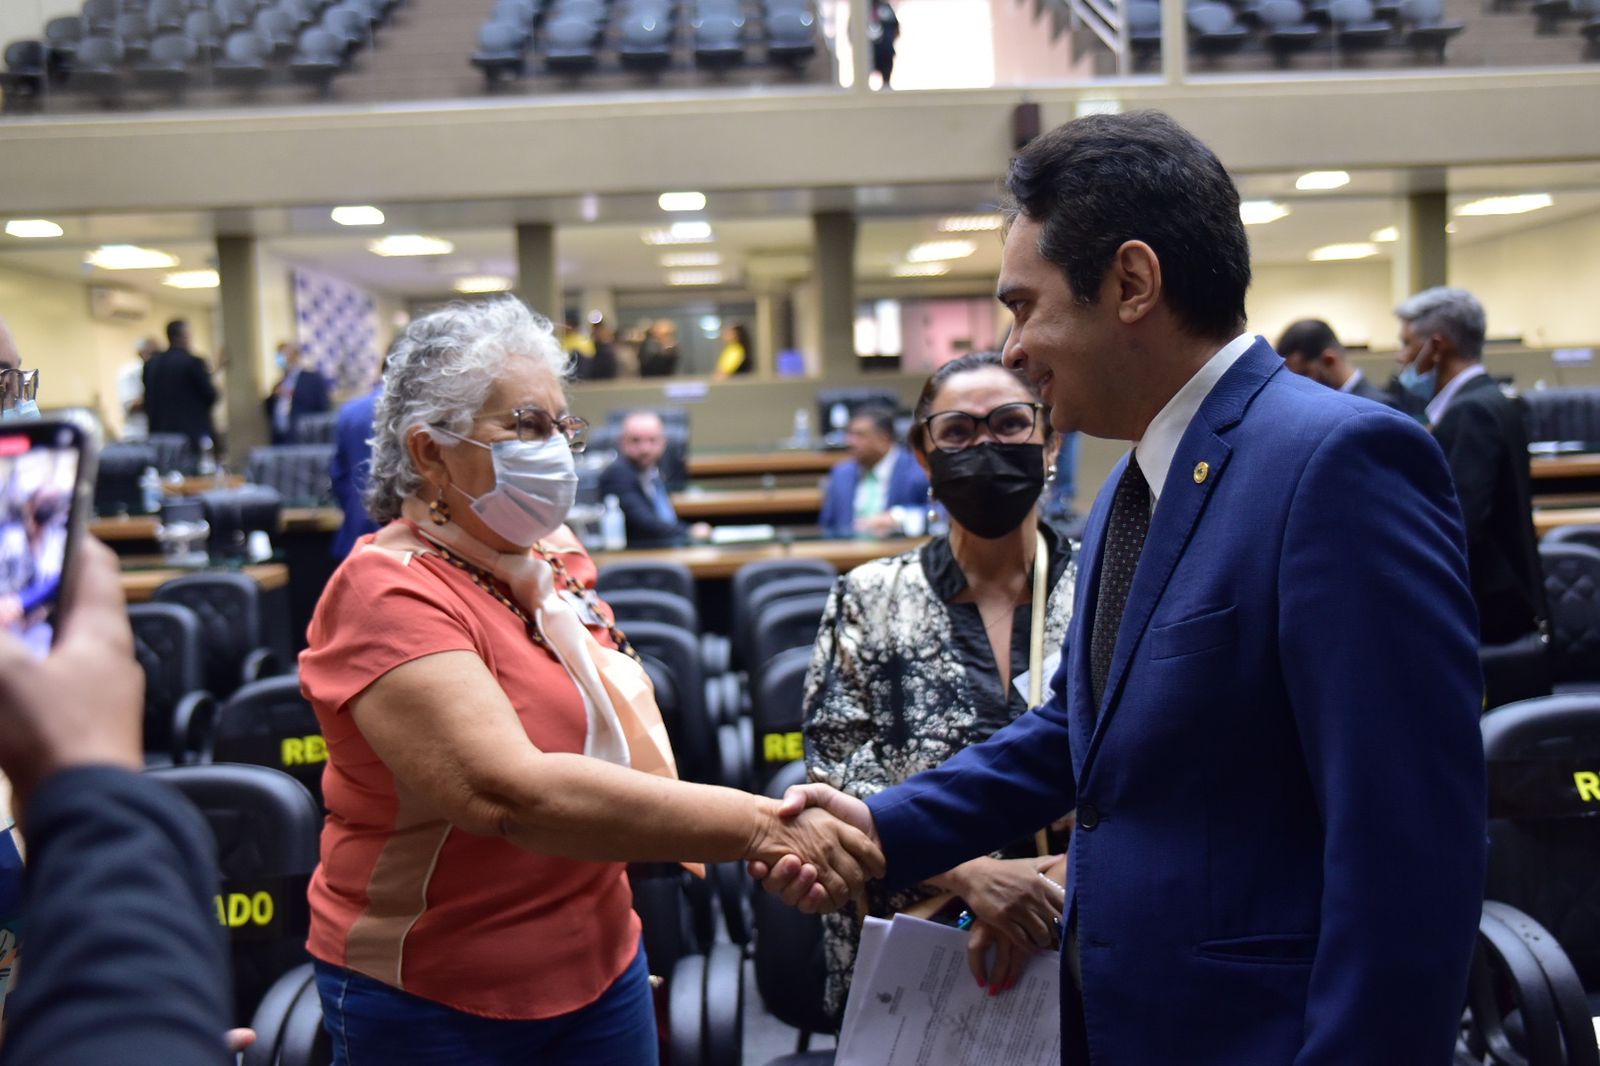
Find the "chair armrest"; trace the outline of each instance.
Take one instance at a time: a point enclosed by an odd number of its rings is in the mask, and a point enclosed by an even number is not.
[[[306,963],[284,973],[271,985],[263,996],[251,1019],[251,1027],[257,1034],[257,1041],[243,1052],[240,1066],[276,1066],[284,1031],[294,1004],[308,986],[314,987],[314,973],[312,964]]]
[[[738,727],[733,725],[721,725],[716,728],[716,739],[718,763],[718,783],[731,788],[748,790],[747,767]]]
[[[733,943],[745,948],[750,943],[752,919],[749,898],[751,883],[745,875],[742,862],[723,862],[707,865],[708,880],[713,883],[720,903],[728,936]]]
[[[286,672],[273,651],[265,647],[258,647],[249,652],[243,660],[241,672],[241,684],[248,684],[266,677],[277,676]]]
[[[674,1063],[698,1064],[702,1062],[705,989],[705,969],[706,957],[702,955],[686,955],[676,963],[669,978],[668,999],[668,1026],[669,1062]]]
[[[1566,1049],[1565,1063],[1569,1066],[1600,1066],[1600,1049],[1597,1045],[1585,988],[1570,958],[1552,935],[1530,916],[1511,905],[1495,901],[1484,901],[1484,917],[1498,919],[1524,943],[1537,962],[1550,991],[1562,1041]]]
[[[1563,1061],[1558,1022],[1551,991],[1536,958],[1526,942],[1499,917],[1486,912],[1480,918],[1479,934],[1469,977],[1470,1046],[1487,1054],[1492,1066],[1534,1066],[1538,1063]],[[1513,1008],[1520,1010],[1523,1034],[1520,1048],[1515,1044],[1504,1023],[1511,1011],[1502,1009],[1499,988],[1509,987]]]
[[[705,963],[705,1003],[703,1016],[704,1046],[702,1062],[707,1066],[741,1066],[743,1037],[742,1022],[744,1005],[743,952],[732,944],[720,943],[712,946]]]
[[[197,690],[184,695],[174,707],[171,727],[172,765],[181,766],[196,762],[210,762],[218,706],[210,693]]]

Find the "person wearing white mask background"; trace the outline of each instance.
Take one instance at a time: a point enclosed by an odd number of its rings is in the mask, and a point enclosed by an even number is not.
[[[322,861],[309,889],[312,955],[336,1063],[651,1065],[657,1061],[657,1029],[625,864],[630,861],[723,861],[799,850],[820,869],[836,906],[881,869],[881,857],[864,836],[827,817],[778,820],[774,800],[676,780],[669,752],[634,728],[654,710],[650,689],[593,589],[595,565],[563,523],[577,488],[572,455],[586,427],[568,412],[561,379],[567,360],[547,321],[511,297],[453,305],[413,321],[390,353],[376,412],[367,509],[383,528],[358,540],[321,595],[301,661],[301,685],[317,714],[328,744]]]
[[[0,318],[0,418],[34,417],[40,413],[35,399],[39,372],[22,368],[20,355],[14,338],[3,318]]]

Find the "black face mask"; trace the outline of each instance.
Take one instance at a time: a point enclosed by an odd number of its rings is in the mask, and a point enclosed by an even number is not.
[[[935,450],[928,454],[931,487],[936,499],[946,507],[952,518],[968,531],[987,539],[997,539],[1016,529],[1038,501],[1045,481],[1043,444],[982,444],[951,452]]]

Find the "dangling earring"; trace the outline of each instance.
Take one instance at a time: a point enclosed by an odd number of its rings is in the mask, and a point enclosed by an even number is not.
[[[433,524],[440,526],[447,524],[450,520],[450,509],[448,503],[444,499],[444,490],[441,489],[438,496],[429,505],[429,516]]]
[[[1047,469],[1046,476],[1046,484],[1052,484],[1055,482],[1057,475],[1057,464],[1053,461]]]

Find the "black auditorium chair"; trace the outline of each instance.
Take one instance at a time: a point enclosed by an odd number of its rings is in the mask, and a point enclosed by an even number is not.
[[[288,674],[258,680],[239,689],[219,708],[207,760],[222,763],[240,763],[269,767],[289,774],[303,785],[322,809],[322,774],[327,762],[327,749],[316,715],[302,694],[298,674]]]
[[[615,592],[645,589],[668,592],[693,602],[696,595],[696,586],[692,572],[683,564],[665,561],[621,561],[607,564],[599,569],[595,589],[605,599]]]
[[[591,71],[598,65],[597,38],[600,28],[591,21],[583,18],[563,15],[550,18],[543,28],[542,55],[546,68],[552,72],[572,76]]]
[[[150,771],[179,790],[203,813],[216,839],[221,883],[217,901],[218,918],[227,931],[232,959],[235,1025],[247,1025],[266,992],[287,971],[308,962],[305,945],[310,918],[305,891],[318,860],[322,815],[314,800],[298,782],[282,772],[259,766],[217,764]]]
[[[704,885],[679,866],[667,864],[630,864],[629,873],[636,911],[640,916],[646,953],[652,973],[665,981],[667,1062],[695,1066],[739,1066],[742,1062],[742,1025],[744,992],[742,951],[732,943],[718,942],[696,927],[696,905],[691,898]]]
[[[325,96],[331,89],[332,80],[346,67],[346,41],[320,27],[312,27],[301,34],[296,51],[289,63],[290,74],[298,82],[312,86]]]
[[[83,37],[83,25],[80,18],[71,16],[51,18],[45,25],[45,40],[51,51],[52,63],[57,66],[71,61],[75,54],[77,45]]]
[[[341,5],[326,10],[318,26],[342,42],[344,56],[347,60],[372,42],[371,24],[366,12],[352,7]]]
[[[1553,674],[1558,692],[1570,687],[1589,689],[1600,688],[1600,550],[1576,543],[1545,543],[1538,549],[1544,574],[1545,591],[1551,614]]]
[[[240,1066],[328,1066],[332,1061],[331,1039],[324,1025],[319,993],[315,982],[312,964],[304,963],[284,973],[263,995],[249,1025],[258,1035],[255,1044],[245,1050],[240,1058]]]
[[[755,665],[742,638],[753,628],[753,616],[749,612],[749,604],[756,590],[769,583],[787,578],[807,576],[822,576],[831,583],[838,575],[837,567],[825,560],[799,559],[773,559],[744,564],[733,576],[730,587],[732,632],[738,639],[734,649],[741,665],[748,669]]]
[[[619,60],[625,69],[646,72],[658,72],[667,68],[671,62],[674,28],[668,16],[652,11],[641,11],[635,10],[623,16],[620,24]]]
[[[702,13],[692,20],[695,62],[698,67],[714,71],[723,71],[742,64],[745,58],[744,21],[740,15],[723,10]]]
[[[1543,634],[1535,633],[1510,643],[1480,646],[1479,654],[1485,685],[1484,711],[1510,703],[1549,695],[1553,692],[1552,657],[1549,643]]]
[[[120,100],[125,84],[123,70],[124,50],[120,41],[112,37],[95,35],[86,37],[78,43],[69,84],[73,88],[98,97],[104,103],[111,104]]]
[[[127,607],[136,657],[145,674],[144,759],[146,767],[181,765],[191,762],[209,747],[217,706],[205,686],[200,622],[192,610],[175,603],[142,603]]]
[[[120,0],[84,0],[81,10],[81,18],[85,35],[98,35],[112,32],[117,18],[121,12]]]
[[[157,470],[164,475],[173,472],[192,475],[197,469],[197,457],[193,444],[186,435],[174,433],[151,434],[137,442],[154,450]]]
[[[752,672],[752,681],[759,686],[765,666],[780,653],[792,649],[813,647],[829,594],[818,592],[811,595],[782,600],[767,607],[756,617],[754,642],[755,662]]]
[[[129,11],[118,15],[109,34],[122,45],[124,61],[139,63],[147,56],[150,38],[144,13]]]
[[[207,690],[220,699],[228,697],[243,685],[281,672],[276,654],[264,645],[260,588],[250,576],[237,572],[207,571],[174,578],[157,587],[152,599],[159,603],[176,603],[193,610],[201,624]]]
[[[812,1034],[836,1032],[836,1022],[822,1010],[826,976],[821,919],[815,915],[806,915],[760,889],[751,894],[755,928],[753,959],[757,989],[768,1011],[783,1023],[799,1030],[795,1055],[776,1060],[768,1066],[829,1066],[835,1057],[832,1051],[809,1052]],[[796,760],[783,768],[765,785],[765,795],[780,799],[789,786],[807,781],[804,763]]]
[[[254,33],[267,44],[270,54],[281,58],[292,52],[301,27],[297,17],[289,11],[276,8],[265,8],[257,12],[253,25]]]
[[[1556,528],[1546,534],[1541,541],[1541,545],[1546,546],[1560,544],[1577,544],[1600,550],[1600,525],[1571,525]]]
[[[1135,70],[1147,69],[1152,62],[1159,58],[1161,45],[1161,15],[1160,4],[1151,0],[1133,0],[1125,8],[1129,26],[1129,37],[1133,52]]]
[[[690,631],[658,622],[635,622],[624,631],[628,640],[641,655],[659,660],[672,674],[680,715],[680,731],[688,748],[679,771],[689,779],[742,787],[749,777],[751,753],[744,735],[736,724],[720,724],[713,720],[705,701],[706,688],[698,641]]]
[[[294,443],[302,445],[334,445],[338,415],[337,410],[303,415],[294,423],[293,430]]]
[[[617,623],[624,631],[635,622],[658,622],[677,627],[697,635],[700,630],[698,615],[692,602],[674,593],[651,589],[618,589],[604,595],[605,603],[610,606]]]
[[[48,79],[50,64],[50,48],[40,40],[17,40],[7,45],[4,52],[5,71],[0,72],[0,86],[8,109],[22,101],[34,101],[44,93]]]
[[[802,731],[805,681],[813,656],[812,647],[797,647],[778,653],[762,669],[753,694],[756,759],[756,785],[764,788],[775,773],[790,762],[803,757]]]
[[[245,29],[250,25],[258,6],[256,0],[213,0],[213,9],[225,18],[231,27],[238,29]]]
[[[715,768],[717,764],[716,746],[710,723],[705,719],[687,717],[678,694],[678,682],[672,670],[661,660],[645,652],[641,652],[642,663],[653,685],[656,702],[661,713],[672,745],[679,776],[685,780],[711,782],[716,780]]]
[[[1388,45],[1393,32],[1393,25],[1377,18],[1370,0],[1331,0],[1328,6],[1328,13],[1333,25],[1335,40],[1340,50],[1347,53],[1368,51]]]
[[[749,620],[749,624],[741,624],[735,631],[739,661],[746,664],[754,681],[754,674],[764,661],[756,649],[758,629],[754,622],[772,605],[790,600],[811,598],[831,591],[837,579],[833,576],[819,571],[781,577],[758,586],[750,592],[739,609],[741,618]]]
[[[241,31],[228,34],[224,45],[222,57],[214,61],[212,69],[217,85],[244,90],[253,90],[267,81],[271,73],[268,61],[270,54],[270,44],[255,33]]]
[[[1317,45],[1321,36],[1321,28],[1308,20],[1300,0],[1263,0],[1254,10],[1263,32],[1266,45],[1278,68],[1288,68],[1295,55],[1308,51]]]
[[[145,469],[157,466],[157,454],[148,444],[132,442],[117,442],[105,445],[100,454],[94,491],[94,510],[102,515],[143,513],[143,500],[140,480]]]
[[[1192,3],[1187,9],[1187,20],[1195,53],[1208,63],[1213,63],[1221,57],[1237,53],[1249,39],[1249,30],[1239,23],[1232,9],[1224,3]]]
[[[136,65],[135,76],[138,84],[143,87],[163,91],[180,96],[191,84],[192,68],[199,56],[199,44],[179,33],[161,35],[151,42],[146,60]]]
[[[1445,20],[1442,0],[1400,0],[1399,9],[1405,39],[1419,58],[1435,58],[1441,63],[1445,62],[1448,42],[1464,31],[1464,23]]]
[[[525,69],[528,32],[524,27],[508,22],[492,21],[479,28],[477,49],[470,58],[471,64],[483,72],[486,83],[491,88],[503,79],[523,77]]]
[[[770,61],[799,70],[816,55],[816,17],[811,11],[803,9],[789,9],[770,12],[766,20],[767,52]]]
[[[260,531],[276,538],[281,528],[283,497],[273,488],[263,485],[246,484],[237,487],[214,489],[198,494],[203,513],[210,527],[207,549],[214,560],[241,561],[247,557],[249,534]]]
[[[286,504],[293,506],[312,506],[327,502],[331,494],[330,464],[334,449],[332,445],[316,444],[290,444],[255,448],[251,450],[246,469],[247,481],[252,484],[268,486],[276,491]]]
[[[183,31],[189,7],[183,0],[151,0],[144,11],[150,35],[154,36]]]

